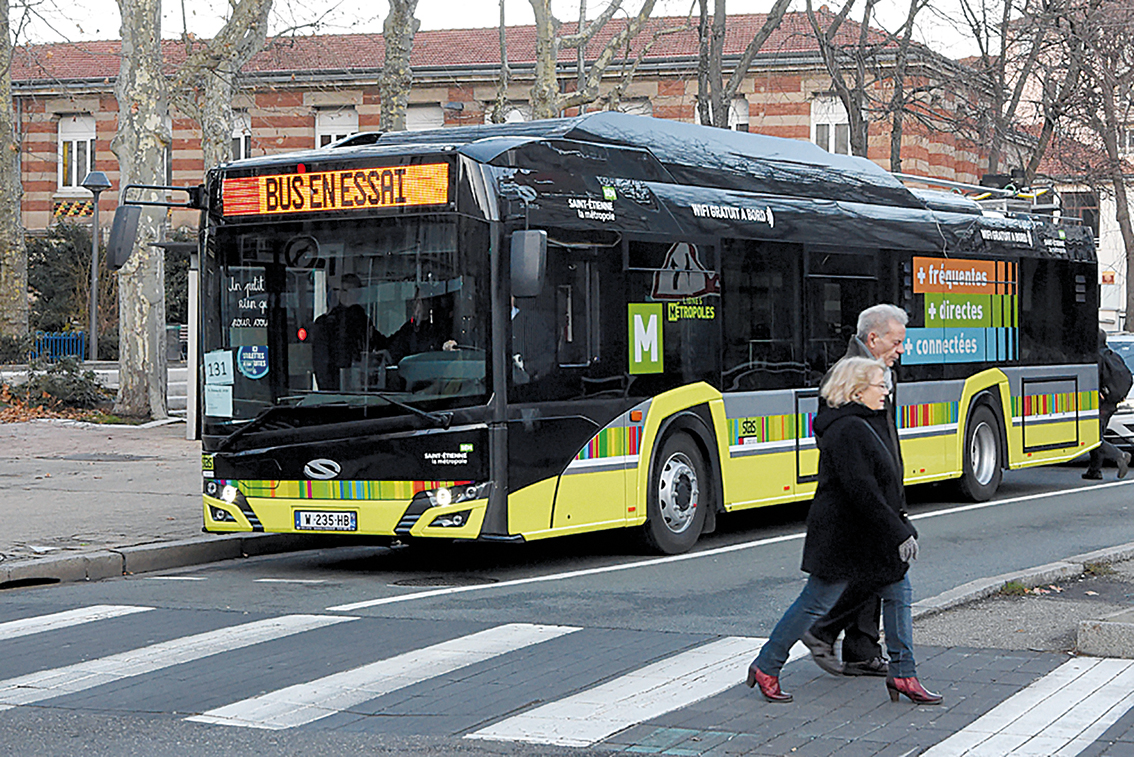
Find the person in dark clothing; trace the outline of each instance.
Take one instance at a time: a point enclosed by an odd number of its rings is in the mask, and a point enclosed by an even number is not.
[[[844,633],[841,667],[824,667],[829,672],[855,676],[867,675],[886,676],[889,669],[882,655],[880,640],[881,598],[867,587],[852,585],[825,616],[819,620],[811,630],[811,635],[833,646],[840,632]],[[895,305],[879,304],[866,309],[859,316],[856,336],[851,338],[845,357],[859,357],[877,359],[885,365],[885,379],[889,392],[885,400],[888,438],[897,451],[898,469],[904,471],[896,422],[894,365],[904,351],[904,341],[908,315]],[[904,487],[900,496],[903,509],[905,505]]]
[[[392,358],[396,362],[409,355],[427,352],[456,350],[457,344],[451,337],[452,331],[452,305],[445,296],[426,298],[417,293],[414,298],[409,319],[389,338],[387,348]]]
[[[1105,431],[1120,402],[1125,398],[1130,388],[1130,372],[1121,357],[1108,348],[1105,331],[1100,329],[1098,337],[1099,391],[1099,425],[1100,445],[1090,452],[1089,466],[1081,478],[1091,480],[1099,480],[1103,478],[1101,470],[1104,457],[1115,462],[1118,470],[1117,478],[1122,479],[1127,475],[1131,458],[1131,454],[1120,450],[1105,438]]]
[[[319,388],[324,390],[341,388],[341,369],[349,368],[359,360],[363,352],[386,349],[387,339],[372,324],[364,308],[358,303],[361,291],[361,280],[352,272],[342,276],[336,289],[338,301],[335,306],[315,320],[312,329],[312,360]]]
[[[781,689],[779,677],[794,642],[802,640],[818,658],[833,659],[833,648],[813,638],[807,629],[853,584],[871,586],[882,598],[887,647],[891,661],[886,686],[892,702],[904,695],[917,704],[938,704],[942,697],[924,689],[917,678],[912,639],[912,591],[908,576],[909,562],[917,557],[917,532],[902,511],[903,483],[897,449],[890,437],[884,408],[887,392],[883,363],[853,356],[838,362],[820,391],[822,401],[813,426],[820,451],[817,489],[808,516],[801,568],[810,575],[803,591],[776,625],[748,671],[747,686],[757,687],[769,702],[791,702],[792,696]]]
[[[555,364],[557,346],[553,322],[554,315],[539,308],[528,298],[519,306],[513,296],[512,301],[512,341],[513,383],[524,384],[538,379],[548,374]]]

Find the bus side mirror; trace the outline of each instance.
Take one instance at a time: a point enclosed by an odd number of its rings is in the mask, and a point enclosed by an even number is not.
[[[141,210],[141,206],[131,205],[121,205],[116,210],[107,247],[107,263],[111,270],[117,270],[124,266],[132,253],[134,247]]]
[[[546,263],[547,237],[546,231],[540,230],[532,231],[515,231],[511,238],[511,279],[512,295],[518,297],[536,297],[542,289]]]

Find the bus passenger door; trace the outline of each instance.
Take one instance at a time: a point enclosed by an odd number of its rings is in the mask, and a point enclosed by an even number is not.
[[[818,453],[811,425],[819,405],[818,390],[823,376],[846,352],[851,339],[856,333],[859,312],[879,302],[877,251],[813,246],[807,248],[806,261],[804,307],[807,335],[806,347],[807,381],[812,390],[797,394],[797,417],[799,425],[797,452],[797,493],[813,492],[818,472]]]
[[[548,529],[586,530],[625,523],[626,466],[622,460],[627,424],[617,422],[626,404],[615,391],[623,385],[617,357],[625,342],[621,313],[621,257],[616,248],[559,246],[552,242],[547,249],[547,272],[542,292],[534,298],[515,298],[511,326],[508,439],[510,478],[510,532],[527,534]]]

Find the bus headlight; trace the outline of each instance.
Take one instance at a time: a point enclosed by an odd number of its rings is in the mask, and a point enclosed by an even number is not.
[[[227,483],[223,488],[220,494],[220,499],[228,504],[232,504],[236,499],[239,492],[236,486]]]
[[[445,507],[451,504],[458,504],[462,502],[487,498],[492,488],[491,482],[477,484],[457,485],[453,487],[442,487],[426,492],[430,503],[430,507]]]

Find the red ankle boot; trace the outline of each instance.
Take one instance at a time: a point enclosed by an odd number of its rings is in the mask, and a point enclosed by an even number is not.
[[[924,688],[915,676],[907,678],[887,678],[886,685],[891,701],[897,702],[901,693],[910,699],[913,703],[921,705],[933,705],[940,704],[943,697]]]
[[[758,685],[761,692],[765,699],[770,702],[787,703],[793,700],[792,695],[781,690],[778,677],[768,675],[759,669],[754,661],[749,667],[746,683],[750,689]]]

